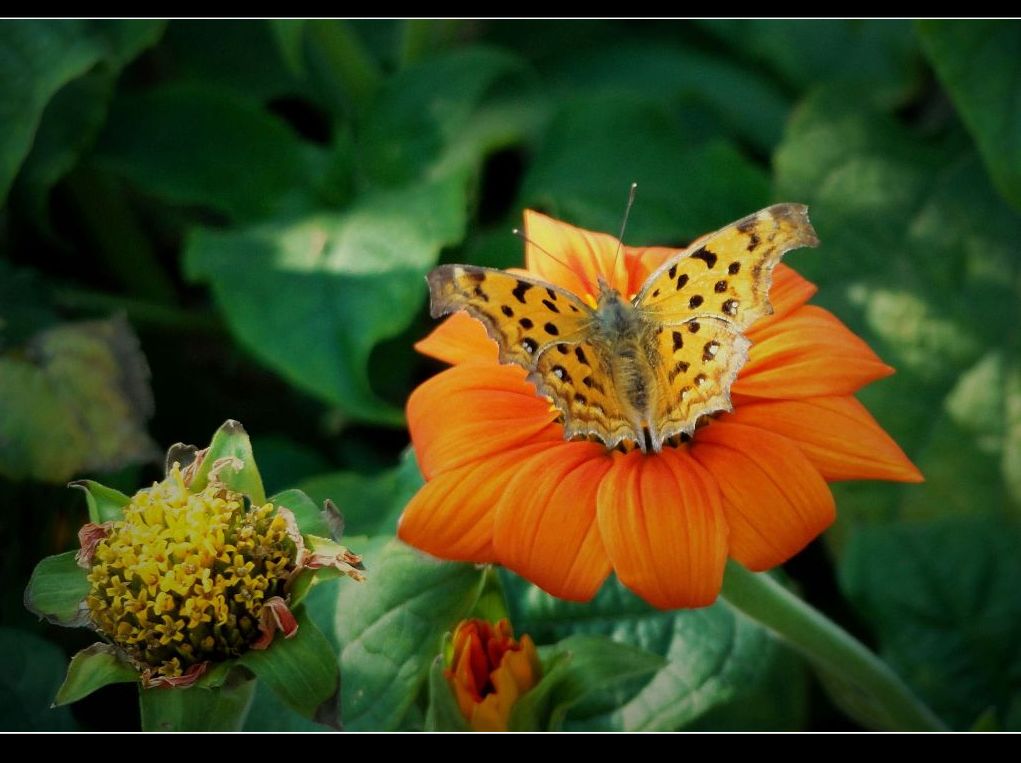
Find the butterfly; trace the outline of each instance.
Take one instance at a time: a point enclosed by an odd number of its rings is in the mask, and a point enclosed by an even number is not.
[[[772,312],[768,297],[774,267],[788,250],[819,244],[804,205],[786,203],[771,206],[704,236],[654,270],[631,300],[600,279],[594,308],[567,290],[541,280],[496,269],[457,264],[439,266],[428,275],[433,318],[462,310],[480,321],[499,346],[500,362],[522,366],[539,394],[548,397],[562,415],[565,439],[594,438],[611,448],[630,443],[646,451],[660,452],[665,441],[691,435],[702,417],[731,410],[730,388],[748,357],[750,342],[742,332],[759,318]]]

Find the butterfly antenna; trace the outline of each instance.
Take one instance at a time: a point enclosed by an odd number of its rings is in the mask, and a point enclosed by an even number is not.
[[[637,182],[632,182],[629,191],[628,198],[618,240],[618,246],[615,253],[611,273],[615,273],[617,264],[623,245],[623,239],[629,218],[630,213],[635,199],[637,187]]]
[[[546,249],[542,247],[532,240],[527,237],[524,232],[517,228],[512,229],[513,234],[525,242],[535,247],[556,262],[569,270],[573,270],[573,268],[564,261],[554,255]]]

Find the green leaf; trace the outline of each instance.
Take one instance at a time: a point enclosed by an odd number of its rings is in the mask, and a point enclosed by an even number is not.
[[[248,96],[203,83],[176,84],[119,96],[112,104],[109,118],[95,151],[95,162],[121,175],[145,191],[173,204],[206,206],[238,221],[257,220],[278,212],[313,207],[321,197],[315,190],[323,181],[328,162],[324,149],[302,141],[285,123]]]
[[[0,717],[5,731],[68,731],[77,728],[68,708],[51,708],[50,702],[61,680],[66,659],[62,651],[53,644],[27,632],[0,626]]]
[[[143,429],[153,407],[148,381],[148,368],[135,336],[123,318],[61,325],[38,333],[23,350],[0,355],[0,397],[5,403],[5,414],[0,421],[0,474],[17,479],[27,477],[60,483],[80,471],[109,471],[153,457],[156,448]]]
[[[860,96],[885,106],[895,106],[903,103],[917,88],[922,78],[914,37],[908,20],[854,20],[818,19],[810,21],[767,19],[737,21],[717,19],[698,23],[732,49],[737,56],[747,59],[758,70],[769,69],[791,85],[805,90],[819,83],[837,83],[860,86]]]
[[[1001,511],[1019,513],[1021,493],[1015,480],[1021,389],[1018,385],[1021,314],[1021,257],[1013,242],[1021,239],[1021,218],[1006,205],[990,185],[975,153],[960,140],[929,142],[890,119],[849,100],[846,91],[830,89],[808,99],[796,113],[776,157],[778,197],[807,204],[822,243],[817,251],[793,253],[790,264],[821,287],[815,301],[831,309],[897,370],[897,375],[865,388],[859,397],[927,476],[922,485],[860,483],[834,486],[841,510],[835,541],[853,523],[966,512]]]
[[[428,691],[428,707],[423,727],[427,731],[445,731],[462,732],[473,731],[464,718],[452,690],[444,674],[444,662],[442,654],[435,657],[429,670]]]
[[[172,731],[240,731],[243,727],[247,713],[252,701],[256,682],[244,671],[234,671],[223,685],[215,688],[202,688],[195,686],[184,688],[169,688],[161,687],[139,690],[142,730],[167,732]]]
[[[738,614],[722,601],[706,609],[663,612],[652,608],[611,579],[589,604],[584,605],[558,600],[508,574],[505,578],[515,631],[519,634],[529,633],[538,643],[550,643],[575,635],[599,635],[664,658],[667,664],[650,677],[631,680],[585,699],[569,712],[565,725],[566,730],[598,730],[658,731],[684,729],[715,708],[720,708],[758,691],[770,674],[771,666],[786,650],[770,634],[750,620]]]
[[[331,725],[336,725],[338,681],[336,654],[324,635],[301,608],[294,613],[300,625],[297,633],[289,639],[279,634],[267,650],[246,652],[239,661],[272,689],[282,702],[307,718]]]
[[[586,51],[568,50],[556,70],[558,90],[568,95],[576,92],[639,95],[665,103],[675,103],[698,116],[686,128],[696,130],[705,124],[718,130],[711,117],[717,117],[723,125],[743,140],[763,151],[769,151],[779,142],[790,106],[789,98],[775,81],[756,69],[740,65],[731,58],[665,43],[624,41],[611,46],[599,44]],[[712,131],[697,134],[708,139]]]
[[[1021,27],[1017,23],[997,21],[933,21],[918,22],[919,34],[924,51],[977,144],[987,169],[1002,194],[1017,207],[1021,208],[1021,110],[1018,106],[1018,83],[1021,76]]]
[[[559,730],[570,708],[588,696],[611,689],[619,682],[648,675],[666,667],[667,661],[662,657],[642,649],[601,636],[575,635],[566,638],[552,647],[548,657],[544,655],[544,675],[538,683],[515,703],[509,727],[513,730]]]
[[[70,627],[82,626],[87,618],[83,611],[83,601],[89,590],[89,584],[86,571],[75,562],[76,551],[70,551],[58,555],[46,557],[36,565],[25,592],[24,602],[26,607],[35,614],[55,624]]]
[[[90,521],[97,524],[109,521],[115,521],[123,518],[123,508],[130,503],[131,498],[118,491],[91,480],[81,480],[69,484],[70,487],[79,488],[85,493],[88,507]]]
[[[409,448],[403,453],[400,466],[372,475],[368,475],[354,471],[335,472],[310,478],[302,482],[300,488],[319,503],[328,500],[335,502],[343,517],[346,532],[366,535],[395,534],[397,520],[410,499],[424,483],[417,464],[414,451]]]
[[[388,81],[374,103],[361,134],[360,167],[369,178],[384,185],[398,185],[422,178],[437,177],[474,168],[483,157],[493,150],[520,142],[543,118],[545,110],[521,61],[501,51],[470,48],[440,55],[403,71]]]
[[[139,682],[139,672],[120,655],[114,647],[105,643],[96,643],[73,656],[64,681],[57,693],[54,702],[55,706],[66,705],[82,699],[100,688],[115,683]]]
[[[1017,678],[1021,673],[1021,600],[1017,593],[1017,582],[1021,577],[1021,534],[1017,525],[992,519],[951,517],[912,525],[866,527],[854,532],[840,568],[842,587],[877,633],[881,654],[933,708],[956,728],[967,729],[992,703],[1003,728],[1019,730],[1019,725],[1008,726],[1010,708],[1021,700]]]
[[[300,714],[282,702],[275,692],[263,682],[256,682],[255,695],[245,721],[244,730],[262,732],[272,731],[285,732],[324,732],[333,730],[329,726],[317,723]]]
[[[765,174],[728,143],[718,140],[692,146],[690,136],[672,113],[654,100],[619,94],[568,100],[553,118],[541,148],[525,179],[522,194],[523,204],[547,209],[555,216],[590,229],[617,233],[631,182],[638,182],[637,201],[628,223],[627,242],[657,245],[687,241],[768,204],[768,182]]]
[[[403,420],[399,409],[375,396],[367,373],[369,354],[376,344],[405,330],[424,303],[427,292],[422,278],[436,261],[442,247],[462,239],[465,223],[465,179],[455,177],[391,192],[366,195],[344,214],[325,214],[233,232],[196,231],[187,243],[186,269],[191,279],[209,282],[233,333],[255,356],[297,386],[338,407],[353,419],[396,425]]]
[[[342,644],[341,662],[344,679],[342,698],[344,728],[348,730],[392,730],[397,728],[426,682],[430,666],[440,650],[443,635],[472,609],[482,588],[483,574],[475,565],[439,562],[394,540],[379,549],[367,549],[365,562],[369,575],[365,584],[341,586],[335,625]]]
[[[260,506],[266,502],[266,496],[247,432],[239,422],[229,419],[215,433],[202,462],[192,479],[191,488],[195,493],[205,489],[211,473],[215,468],[218,480],[230,489],[248,496],[256,506]]]
[[[0,121],[5,127],[0,144],[0,204],[4,200],[19,168],[32,148],[47,106],[60,89],[104,60],[116,68],[126,63],[159,35],[163,22],[86,21],[78,20],[17,20],[4,25],[0,33],[0,81],[5,83],[0,99]],[[48,146],[54,130],[61,130],[59,126],[51,123],[44,132],[43,145]],[[32,171],[39,180],[38,166]]]

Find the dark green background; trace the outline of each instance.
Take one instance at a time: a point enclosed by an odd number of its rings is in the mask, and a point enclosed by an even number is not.
[[[521,245],[510,233],[528,206],[596,230],[616,231],[630,181],[640,183],[627,243],[679,245],[776,200],[808,203],[823,245],[787,260],[821,287],[817,299],[858,332],[899,372],[860,396],[926,474],[925,485],[836,485],[840,521],[786,570],[808,599],[878,649],[952,728],[1021,729],[1021,552],[1016,523],[1021,502],[1021,28],[1018,22],[757,21],[653,22],[98,22],[0,21],[0,566],[0,729],[133,728],[138,722],[133,686],[112,686],[69,709],[47,710],[69,654],[91,642],[88,634],[36,623],[20,605],[25,581],[39,557],[72,548],[86,507],[63,483],[86,474],[130,492],[159,476],[158,452],[175,441],[203,444],[228,416],[246,424],[270,493],[293,485],[338,503],[367,552],[370,583],[315,594],[315,614],[340,652],[349,728],[420,728],[430,656],[481,580],[469,566],[427,565],[387,542],[395,517],[418,483],[401,416],[408,391],[437,369],[409,346],[428,330],[423,275],[440,259],[502,266],[520,265]],[[588,608],[558,603],[507,575],[503,582],[516,626],[544,644],[573,633],[603,633],[666,657],[666,668],[583,701],[568,717],[568,728],[852,728],[799,660],[760,628],[722,604],[698,612],[656,613],[611,583]],[[260,690],[249,728],[305,727]],[[418,624],[388,641],[394,623]]]

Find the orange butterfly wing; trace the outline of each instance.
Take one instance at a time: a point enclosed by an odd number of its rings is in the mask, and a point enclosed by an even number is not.
[[[786,251],[803,246],[817,246],[818,239],[808,219],[806,206],[798,204],[778,204],[757,212],[700,239],[651,274],[633,302],[650,320],[666,325],[672,325],[696,318],[716,318],[726,321],[740,331],[746,328],[759,318],[772,312],[768,299],[773,269]]]

